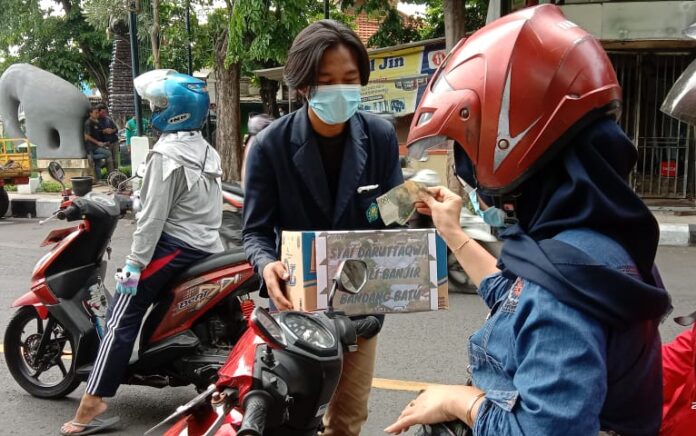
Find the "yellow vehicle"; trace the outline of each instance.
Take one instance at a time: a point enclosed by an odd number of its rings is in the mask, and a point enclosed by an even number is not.
[[[15,185],[28,183],[32,170],[32,165],[31,148],[26,139],[8,139],[0,138],[0,218],[5,215],[9,207],[9,198],[7,193],[4,188],[4,185],[9,184]]]

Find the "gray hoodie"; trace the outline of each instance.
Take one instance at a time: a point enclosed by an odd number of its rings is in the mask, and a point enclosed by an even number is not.
[[[220,227],[222,215],[221,168],[219,155],[203,138],[200,132],[177,132],[163,135],[148,156],[147,167],[140,193],[142,204],[142,211],[133,239],[131,252],[127,257],[127,262],[143,268],[149,264],[161,234],[165,233],[200,251],[216,253],[224,250],[217,231]]]

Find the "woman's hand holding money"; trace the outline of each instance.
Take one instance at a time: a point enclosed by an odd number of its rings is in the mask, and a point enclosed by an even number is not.
[[[428,188],[429,195],[423,191],[420,201],[415,204],[416,208],[419,213],[432,216],[433,222],[439,233],[450,248],[473,283],[477,286],[483,278],[498,271],[495,258],[485,249],[464,232],[460,225],[460,216],[462,205],[462,198],[445,187]]]
[[[416,203],[416,208],[419,213],[431,216],[438,231],[452,249],[460,241],[464,235],[460,225],[460,216],[462,205],[462,198],[443,186],[428,188],[427,192],[421,192],[420,201]]]

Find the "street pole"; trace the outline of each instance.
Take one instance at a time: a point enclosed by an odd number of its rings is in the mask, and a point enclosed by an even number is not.
[[[188,40],[187,54],[188,56],[188,74],[193,76],[192,59],[192,42],[191,33],[190,10],[190,0],[187,0],[186,5],[186,11],[185,16],[186,24],[186,28]]]
[[[132,78],[135,79],[139,74],[139,53],[137,35],[137,25],[135,9],[136,7],[135,1],[130,2],[129,15],[129,31],[131,56],[132,72]],[[141,102],[141,98],[134,89],[134,95],[135,117],[137,129],[137,136],[142,136],[143,134]]]
[[[329,2],[328,0],[324,0],[324,17],[325,19],[329,19],[330,18],[329,11]]]

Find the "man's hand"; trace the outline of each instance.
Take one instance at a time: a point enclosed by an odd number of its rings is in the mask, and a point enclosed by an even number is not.
[[[292,303],[287,298],[285,295],[285,281],[289,280],[289,275],[283,262],[279,261],[275,261],[266,265],[263,270],[262,275],[267,288],[269,297],[280,311],[289,310],[293,309]]]
[[[107,134],[112,134],[116,132],[116,129],[110,128],[107,128],[103,129],[103,132]]]

